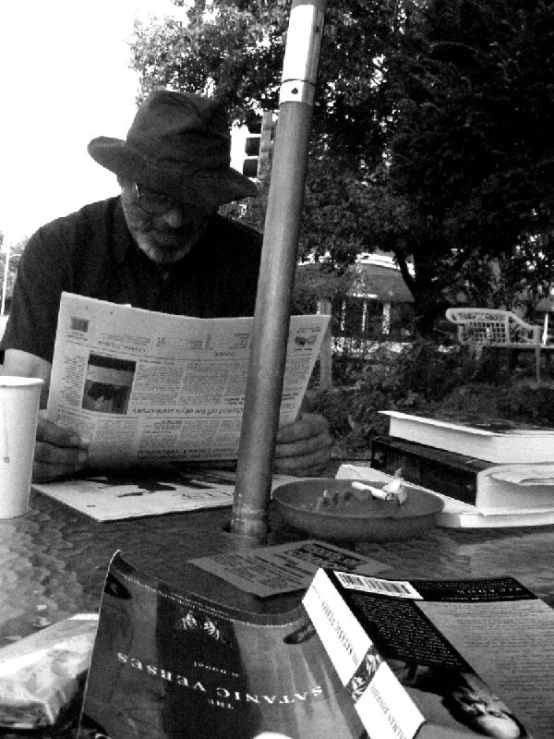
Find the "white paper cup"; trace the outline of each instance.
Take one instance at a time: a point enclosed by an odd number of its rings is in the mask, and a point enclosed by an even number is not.
[[[40,396],[43,380],[35,378],[0,376],[0,518],[10,518],[23,515],[28,511],[31,479]]]

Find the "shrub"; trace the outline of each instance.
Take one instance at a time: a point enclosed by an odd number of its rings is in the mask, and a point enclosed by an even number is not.
[[[462,346],[440,346],[430,341],[421,340],[409,345],[393,346],[381,344],[363,358],[342,356],[334,358],[334,388],[327,390],[312,390],[310,394],[311,406],[328,419],[335,441],[335,457],[369,456],[371,440],[375,435],[388,433],[388,418],[377,412],[383,410],[403,410],[407,412],[448,410],[546,425],[554,425],[554,390],[546,386],[533,387],[528,383],[522,383],[503,352],[484,352],[480,358],[475,358]]]

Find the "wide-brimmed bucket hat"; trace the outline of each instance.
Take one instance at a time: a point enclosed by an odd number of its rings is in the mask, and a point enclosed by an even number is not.
[[[187,202],[216,206],[258,194],[255,184],[230,166],[231,140],[227,116],[221,102],[193,94],[161,90],[150,93],[140,106],[125,140],[106,137],[95,138],[88,144],[88,152],[95,161],[120,177],[178,197]]]

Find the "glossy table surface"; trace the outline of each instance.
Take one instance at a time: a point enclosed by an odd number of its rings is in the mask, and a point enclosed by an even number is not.
[[[14,637],[31,633],[40,627],[78,612],[98,610],[103,583],[109,560],[118,549],[130,563],[173,584],[249,610],[287,610],[298,602],[299,594],[266,600],[257,599],[188,563],[191,558],[229,551],[237,547],[236,538],[225,533],[231,512],[229,508],[175,514],[116,522],[98,523],[38,493],[32,492],[30,512],[23,517],[0,521],[0,644]],[[353,546],[357,551],[390,566],[383,576],[406,578],[451,578],[482,577],[511,574],[554,607],[554,526],[538,528],[470,531],[436,528],[421,538],[383,544],[360,543]],[[275,544],[307,538],[282,524],[276,512],[270,510],[268,544]]]

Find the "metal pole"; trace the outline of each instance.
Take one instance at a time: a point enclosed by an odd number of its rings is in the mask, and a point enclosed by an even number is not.
[[[332,343],[331,322],[329,324],[322,342],[320,353],[320,389],[324,390],[332,388]],[[318,314],[332,315],[332,301],[328,298],[323,298],[318,301],[317,310]]]
[[[10,246],[11,245],[7,244],[5,250],[6,258],[3,278],[2,295],[0,310],[0,316],[4,316],[5,312],[8,277],[10,254]]]
[[[291,300],[297,257],[297,244],[303,201],[309,137],[326,0],[293,0],[289,22],[282,78],[278,119],[267,209],[249,369],[242,425],[231,532],[241,537],[246,546],[265,542],[273,463],[285,364]]]
[[[275,125],[272,111],[265,111],[262,116],[261,131],[258,162],[257,178],[260,180],[266,179],[270,175],[273,143],[273,136]]]

